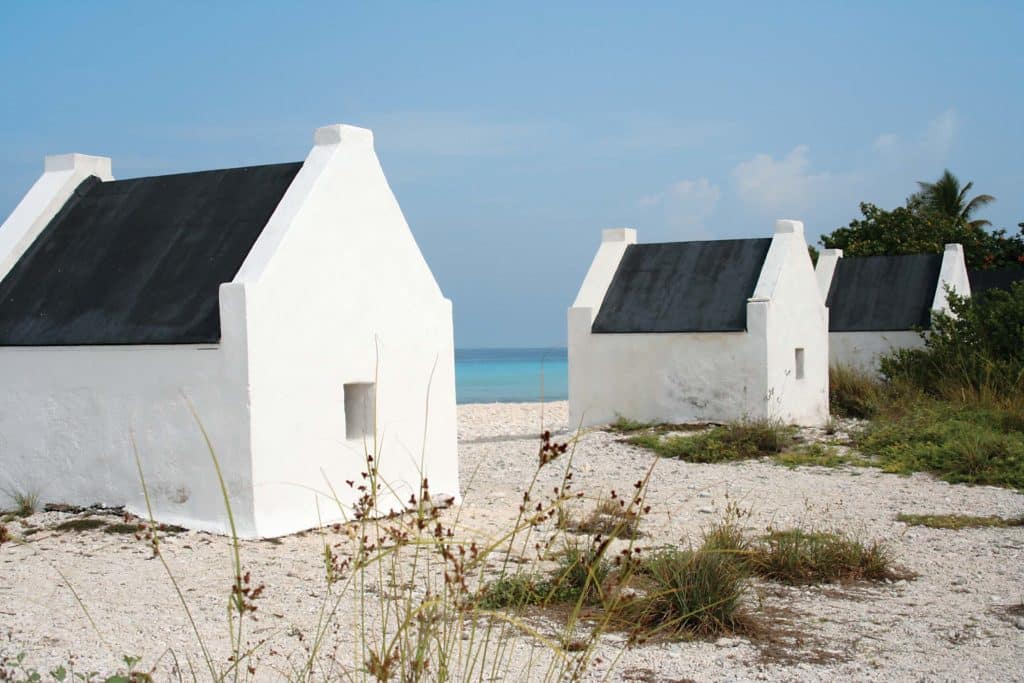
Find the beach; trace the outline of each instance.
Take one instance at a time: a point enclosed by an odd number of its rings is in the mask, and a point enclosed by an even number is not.
[[[587,494],[580,507],[648,478],[646,501],[652,508],[642,521],[638,547],[687,546],[731,507],[750,512],[741,522],[751,534],[793,526],[839,529],[890,545],[896,564],[916,576],[889,582],[795,587],[757,581],[750,592],[748,609],[775,614],[776,625],[790,636],[773,644],[742,636],[660,642],[630,647],[619,633],[603,635],[594,651],[601,661],[586,674],[586,680],[682,681],[801,680],[1020,680],[1024,675],[1024,622],[1016,610],[1024,598],[1024,527],[951,530],[911,527],[895,519],[898,513],[952,513],[1014,517],[1024,515],[1024,497],[1011,489],[947,484],[927,475],[897,476],[869,468],[784,467],[766,460],[710,465],[659,458],[622,440],[622,435],[597,429],[580,434],[571,455],[572,488]],[[100,530],[60,530],[55,527],[83,513],[43,512],[9,525],[25,542],[0,545],[0,655],[25,654],[25,662],[44,671],[73,659],[80,671],[112,671],[124,655],[139,656],[143,667],[156,666],[156,680],[169,679],[175,663],[201,665],[202,654],[171,581],[145,541]],[[458,406],[462,502],[442,513],[442,521],[480,544],[501,534],[516,519],[524,488],[536,471],[540,431],[550,429],[559,441],[575,438],[563,402],[468,404]],[[272,540],[240,542],[242,564],[265,589],[248,634],[258,643],[255,680],[280,680],[302,660],[324,601],[323,533],[309,532]],[[166,533],[161,551],[213,656],[221,662],[228,654],[225,600],[231,586],[232,566],[229,540],[202,532]],[[330,660],[312,678],[338,676],[351,665],[358,621],[346,612],[327,635],[321,652]],[[549,652],[524,635],[513,638],[507,653],[512,663],[501,680],[542,680]],[[537,491],[546,491],[562,483],[564,471],[553,465],[538,472]],[[807,440],[823,438],[823,430],[800,430]],[[550,629],[549,617],[538,616],[534,628]]]

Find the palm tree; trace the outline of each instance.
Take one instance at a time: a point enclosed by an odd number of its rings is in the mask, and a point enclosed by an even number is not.
[[[971,220],[971,215],[978,209],[990,203],[995,201],[995,197],[987,194],[979,194],[968,201],[967,196],[973,185],[973,181],[967,183],[962,188],[956,176],[946,169],[938,180],[934,183],[918,182],[920,189],[920,196],[924,206],[938,213],[963,221],[971,228],[979,229],[992,224],[987,219],[981,219]]]

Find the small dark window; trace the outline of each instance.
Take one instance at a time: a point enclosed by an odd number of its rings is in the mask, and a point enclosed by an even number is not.
[[[346,439],[362,439],[373,435],[375,408],[375,383],[351,383],[344,385],[344,399],[346,434]]]
[[[795,376],[797,380],[804,379],[804,364],[805,350],[802,348],[795,348]]]

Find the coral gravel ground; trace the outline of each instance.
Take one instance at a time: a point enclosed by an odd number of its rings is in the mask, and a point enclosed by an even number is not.
[[[919,576],[894,583],[796,587],[757,582],[748,607],[772,624],[770,631],[755,638],[731,637],[626,647],[624,636],[603,635],[590,679],[651,681],[836,680],[1024,680],[1024,527],[951,530],[911,527],[895,520],[898,513],[1022,516],[1024,497],[1012,490],[945,484],[927,475],[899,476],[863,468],[782,467],[767,460],[712,465],[657,458],[646,498],[652,509],[642,523],[640,546],[685,545],[734,504],[752,512],[741,521],[753,533],[793,526],[837,528],[890,543],[897,563]],[[0,654],[26,653],[26,660],[43,671],[74,657],[80,670],[114,670],[124,654],[139,655],[147,666],[159,657],[157,680],[173,661],[166,652],[198,659],[194,636],[162,570],[144,542],[99,528],[76,531],[54,527],[73,518],[69,513],[45,512],[8,525],[18,535],[35,528],[25,542],[0,545]],[[505,531],[516,516],[523,486],[534,473],[542,408],[545,428],[568,434],[566,403],[496,404],[459,406],[459,451],[464,500],[461,507],[444,513],[473,537],[488,538]],[[300,657],[323,600],[322,538],[314,532],[270,541],[243,542],[243,564],[267,588],[251,632],[263,644],[256,679],[279,680]],[[227,540],[206,534],[186,532],[167,535],[163,550],[216,657],[227,656],[224,599],[232,577]],[[575,489],[596,497],[615,489],[623,492],[644,475],[656,458],[650,452],[623,442],[622,435],[593,430],[581,437],[573,463]],[[341,617],[325,651],[340,662],[351,661],[356,624],[350,615]],[[508,655],[528,663],[545,655],[525,636],[514,643]],[[513,665],[507,680],[539,678],[545,668]],[[542,470],[540,487],[547,490],[561,482],[558,470]],[[57,569],[76,590],[107,644],[103,643]],[[822,432],[804,430],[805,439],[824,439]]]

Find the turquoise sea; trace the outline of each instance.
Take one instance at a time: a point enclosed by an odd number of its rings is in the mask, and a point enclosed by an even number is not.
[[[456,403],[527,402],[564,400],[568,397],[567,349],[563,348],[514,349],[455,349]]]

